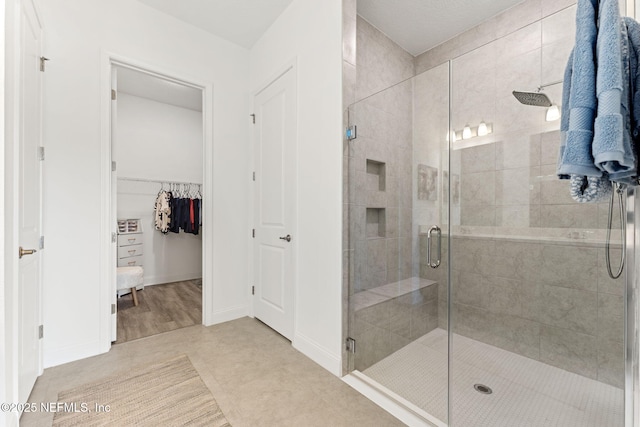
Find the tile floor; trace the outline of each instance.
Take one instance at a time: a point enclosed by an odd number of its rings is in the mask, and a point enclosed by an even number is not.
[[[288,341],[258,321],[249,317],[209,327],[193,326],[113,346],[109,353],[47,369],[38,380],[30,398],[35,403],[56,401],[58,392],[103,377],[180,354],[186,354],[219,404],[228,420],[234,427],[285,426],[316,426],[383,427],[402,426],[403,424],[343,382],[294,349]],[[51,426],[53,413],[27,413],[21,418],[21,426]]]
[[[453,339],[452,384],[453,407],[452,426],[469,427],[618,427],[623,426],[624,390],[455,334]],[[447,332],[442,329],[436,329],[365,370],[364,374],[441,420],[446,421],[447,401]],[[477,382],[492,387],[493,393],[489,395],[480,394],[472,388]]]

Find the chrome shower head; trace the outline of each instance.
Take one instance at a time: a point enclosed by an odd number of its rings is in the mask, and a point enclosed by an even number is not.
[[[525,105],[537,106],[544,107],[549,107],[553,104],[545,93],[539,92],[527,92],[513,91],[512,93],[517,100],[521,103]]]

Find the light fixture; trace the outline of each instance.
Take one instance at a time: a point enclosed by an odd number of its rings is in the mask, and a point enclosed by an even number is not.
[[[546,116],[545,120],[548,122],[554,121],[559,119],[561,115],[560,112],[559,108],[556,104],[552,104],[547,110],[546,112]]]
[[[451,136],[448,136],[448,141],[450,140],[454,142],[462,140],[466,140],[471,139],[477,137],[482,137],[493,133],[493,123],[486,123],[483,119],[478,126],[473,126],[473,127],[468,124],[466,124],[462,130],[451,130]]]
[[[488,130],[486,123],[483,121],[481,121],[477,129],[477,135],[480,136],[485,136],[489,133]]]
[[[468,139],[472,137],[471,129],[469,125],[468,124],[463,128],[462,137],[464,139]]]

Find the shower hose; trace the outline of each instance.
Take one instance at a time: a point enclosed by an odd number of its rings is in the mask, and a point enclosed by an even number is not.
[[[611,196],[609,204],[607,233],[605,254],[608,274],[613,279],[618,279],[623,272],[626,253],[626,224],[624,216],[623,194],[626,187],[624,184],[617,183],[613,183],[614,189],[611,193]],[[612,229],[613,211],[614,200],[618,195],[618,200],[620,220],[620,225],[622,249],[620,262],[617,273],[613,273],[611,264],[610,255],[611,233]]]

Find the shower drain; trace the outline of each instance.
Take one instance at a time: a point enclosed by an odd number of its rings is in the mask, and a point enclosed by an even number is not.
[[[485,385],[481,384],[475,384],[474,387],[475,390],[483,394],[492,394],[492,392],[493,392],[491,388]]]

